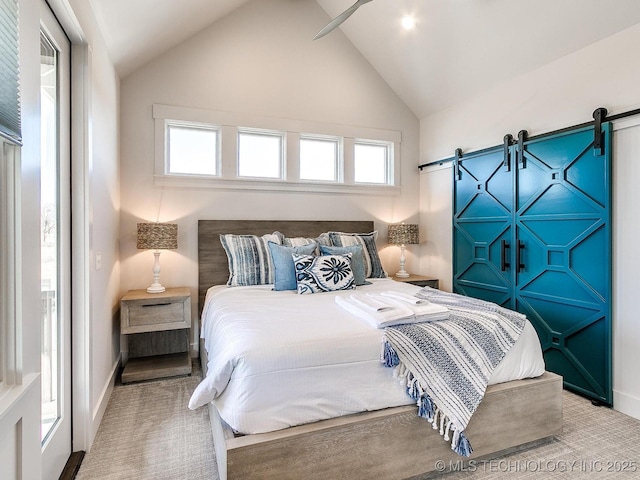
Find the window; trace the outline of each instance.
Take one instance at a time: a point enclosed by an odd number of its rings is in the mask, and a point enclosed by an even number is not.
[[[385,184],[389,184],[390,156],[390,145],[386,143],[382,143],[356,142],[354,146],[354,178],[356,183]]]
[[[155,159],[155,183],[160,186],[330,193],[373,193],[385,195],[395,195],[399,193],[400,152],[402,133],[397,131],[282,118],[266,117],[245,113],[222,112],[153,104]]]
[[[215,127],[167,123],[167,152],[168,174],[208,175],[213,176],[219,175],[219,130]]]
[[[300,141],[300,179],[308,181],[323,181],[334,182],[338,181],[338,167],[339,149],[340,143],[338,139],[326,139],[310,136],[301,136]]]
[[[245,177],[279,179],[283,178],[283,153],[284,135],[280,133],[252,130],[239,130],[238,135],[238,177]]]

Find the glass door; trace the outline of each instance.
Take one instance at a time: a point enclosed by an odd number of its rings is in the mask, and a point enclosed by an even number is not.
[[[41,344],[41,365],[42,399],[41,436],[43,452],[43,478],[58,478],[71,452],[71,438],[70,311],[70,96],[69,91],[70,68],[69,41],[46,3],[41,1],[40,79],[41,151],[41,236],[41,303],[42,307]]]

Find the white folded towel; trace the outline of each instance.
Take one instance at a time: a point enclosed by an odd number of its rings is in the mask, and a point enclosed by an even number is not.
[[[428,302],[420,305],[414,305],[388,297],[383,297],[372,294],[367,294],[368,298],[365,302],[361,299],[365,295],[335,296],[335,302],[344,309],[364,320],[374,328],[383,328],[396,325],[444,320],[449,318],[449,310],[445,307]],[[374,310],[373,305],[385,305],[379,309]]]
[[[380,312],[392,309],[394,306],[379,297],[369,295],[365,294],[350,294],[350,299],[359,306],[369,311],[376,312]]]
[[[446,307],[434,304],[425,299],[421,299],[411,295],[400,292],[392,291],[385,291],[380,294],[379,298],[383,298],[383,301],[395,302],[401,305],[408,306],[416,317],[416,323],[422,322],[443,320],[449,318],[449,311]]]
[[[387,326],[408,323],[414,316],[411,309],[398,304],[397,306],[380,311],[373,311],[362,306],[354,300],[346,296],[335,296],[335,302],[342,308],[365,321],[374,328],[383,328]]]
[[[427,305],[421,305],[413,307],[415,318],[415,322],[413,323],[430,322],[444,320],[448,319],[450,315],[450,312],[448,308],[443,306],[430,303]]]
[[[383,291],[380,295],[404,302],[413,305],[422,305],[431,303],[428,300],[422,299],[412,295],[407,294],[402,292],[392,291]]]

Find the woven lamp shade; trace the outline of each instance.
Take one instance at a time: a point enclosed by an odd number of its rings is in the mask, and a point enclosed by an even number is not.
[[[169,223],[137,223],[137,249],[152,249],[156,250],[163,249],[177,249],[177,224]]]
[[[402,245],[419,244],[419,229],[417,224],[406,224],[393,224],[388,226],[388,240],[390,244]]]

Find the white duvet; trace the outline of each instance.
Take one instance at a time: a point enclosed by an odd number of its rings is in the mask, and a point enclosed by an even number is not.
[[[411,404],[404,387],[393,375],[393,369],[384,367],[380,362],[382,330],[374,328],[336,304],[335,297],[346,292],[337,292],[301,295],[294,291],[273,291],[271,285],[245,287],[215,286],[208,291],[201,322],[201,332],[208,355],[208,372],[191,397],[188,408],[194,409],[213,401],[225,422],[236,431],[245,434],[261,433],[358,412]],[[488,384],[538,376],[544,372],[544,364],[538,336],[528,321],[521,337],[496,369]],[[421,288],[387,279],[371,279],[372,284],[358,287],[357,291],[379,293],[392,290],[413,294]]]

